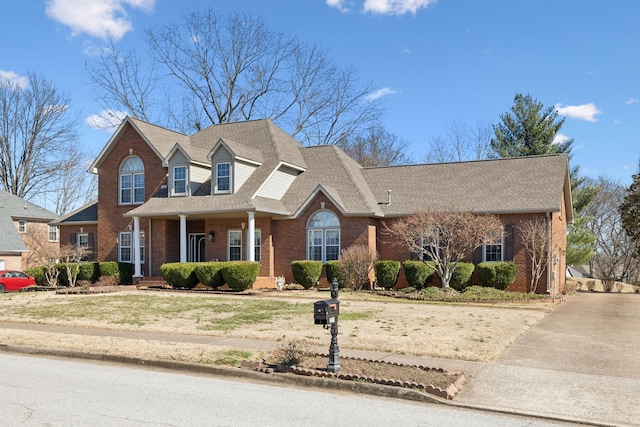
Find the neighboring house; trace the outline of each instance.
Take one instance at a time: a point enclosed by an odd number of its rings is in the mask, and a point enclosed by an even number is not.
[[[530,272],[530,263],[518,238],[518,222],[539,215],[552,223],[551,266],[537,291],[555,293],[563,291],[565,279],[566,228],[572,217],[568,156],[556,155],[469,162],[372,168],[363,168],[334,145],[304,147],[269,120],[261,120],[215,125],[189,136],[128,117],[122,123],[95,160],[90,171],[99,177],[98,202],[76,212],[79,217],[59,220],[62,242],[70,241],[93,226],[96,259],[134,263],[134,282],[145,276],[158,276],[162,263],[217,260],[255,260],[261,263],[259,278],[254,287],[273,287],[276,276],[282,276],[292,282],[291,262],[299,259],[332,260],[338,258],[341,250],[355,244],[363,244],[378,251],[382,259],[406,260],[411,254],[393,245],[384,234],[385,223],[427,209],[459,209],[500,215],[507,236],[500,242],[488,242],[473,260],[513,260],[518,268],[518,277],[510,289],[527,291]]]
[[[55,254],[58,247],[59,233],[58,228],[50,224],[58,215],[5,191],[0,190],[0,270],[7,269],[21,270],[47,262],[46,257],[51,254]]]
[[[83,261],[89,261],[96,260],[96,240],[98,224],[97,219],[98,200],[95,200],[71,212],[56,219],[52,224],[59,226],[64,223],[64,232],[60,234],[65,237],[60,239],[60,245],[69,244],[78,249],[78,253],[83,253]]]

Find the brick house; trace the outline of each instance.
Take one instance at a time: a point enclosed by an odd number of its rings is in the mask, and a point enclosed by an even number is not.
[[[0,190],[0,269],[21,270],[41,264],[46,261],[47,254],[55,253],[59,245],[58,241],[59,237],[58,228],[54,225],[50,225],[50,222],[57,218],[56,214],[5,191]]]
[[[382,259],[406,260],[411,256],[387,242],[383,236],[384,222],[429,208],[446,208],[453,205],[468,211],[499,214],[507,233],[503,241],[485,245],[475,260],[490,259],[513,260],[518,266],[518,277],[510,289],[526,291],[530,273],[529,262],[516,236],[519,221],[539,215],[552,223],[551,269],[544,276],[538,292],[561,293],[565,284],[566,228],[572,217],[568,159],[566,155],[555,155],[456,163],[369,168],[362,167],[334,145],[304,147],[269,120],[261,120],[215,125],[188,136],[129,117],[120,124],[89,170],[99,176],[98,201],[58,220],[62,241],[71,241],[83,234],[91,234],[96,259],[134,263],[135,281],[147,276],[158,276],[160,267],[165,262],[222,260],[255,260],[261,263],[259,278],[254,287],[273,287],[277,276],[292,280],[291,261],[303,259],[329,260],[338,258],[341,250],[355,244],[364,244],[379,251]]]

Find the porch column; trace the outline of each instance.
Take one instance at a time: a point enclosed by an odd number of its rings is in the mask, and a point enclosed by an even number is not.
[[[248,249],[247,258],[248,261],[255,261],[255,237],[254,239],[255,231],[255,225],[254,212],[248,212],[248,224],[247,247],[247,251]]]
[[[187,230],[186,221],[187,215],[179,215],[180,221],[180,262],[182,263],[187,262]]]
[[[138,278],[142,277],[141,270],[141,265],[140,248],[141,250],[140,241],[140,226],[139,217],[133,217],[134,223],[132,241],[133,239],[133,247],[134,277]]]

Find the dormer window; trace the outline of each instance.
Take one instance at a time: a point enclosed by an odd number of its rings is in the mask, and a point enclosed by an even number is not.
[[[140,204],[144,202],[144,165],[139,157],[135,156],[130,156],[120,165],[119,184],[119,203],[124,205],[127,204]]]
[[[175,166],[173,169],[173,195],[185,195],[187,191],[186,192],[187,184],[187,170],[186,166]]]
[[[231,165],[228,161],[223,163],[216,163],[216,193],[229,193],[231,190]]]

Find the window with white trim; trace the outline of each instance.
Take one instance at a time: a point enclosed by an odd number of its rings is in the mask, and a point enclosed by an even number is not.
[[[326,210],[322,210],[315,213],[309,220],[307,224],[307,259],[325,262],[333,260],[338,260],[340,253],[340,223],[338,218],[333,212]]]
[[[134,262],[133,255],[133,232],[119,232],[118,249],[118,255],[119,253],[118,262],[132,263]],[[139,232],[140,246],[140,262],[144,264],[144,232]]]
[[[187,170],[186,166],[174,166],[173,169],[173,195],[186,195],[187,191],[186,192],[187,186],[186,184],[187,180]]]
[[[57,242],[59,239],[59,230],[57,226],[53,225],[48,225],[48,241],[53,242]]]
[[[261,259],[261,230],[257,228],[254,232],[254,260],[256,261],[260,261]]]
[[[18,229],[19,233],[26,233],[27,231],[27,221],[25,220],[18,220]]]
[[[242,259],[242,230],[228,230],[228,261],[238,261]]]
[[[140,204],[144,202],[144,165],[140,158],[133,156],[128,158],[120,165],[119,180],[119,204]]]
[[[231,164],[228,162],[224,162],[222,163],[216,163],[216,182],[215,193],[227,193],[231,192]]]
[[[502,231],[500,232],[500,236],[497,240],[488,241],[483,244],[483,261],[488,262],[494,262],[503,261],[504,257],[504,239]]]

